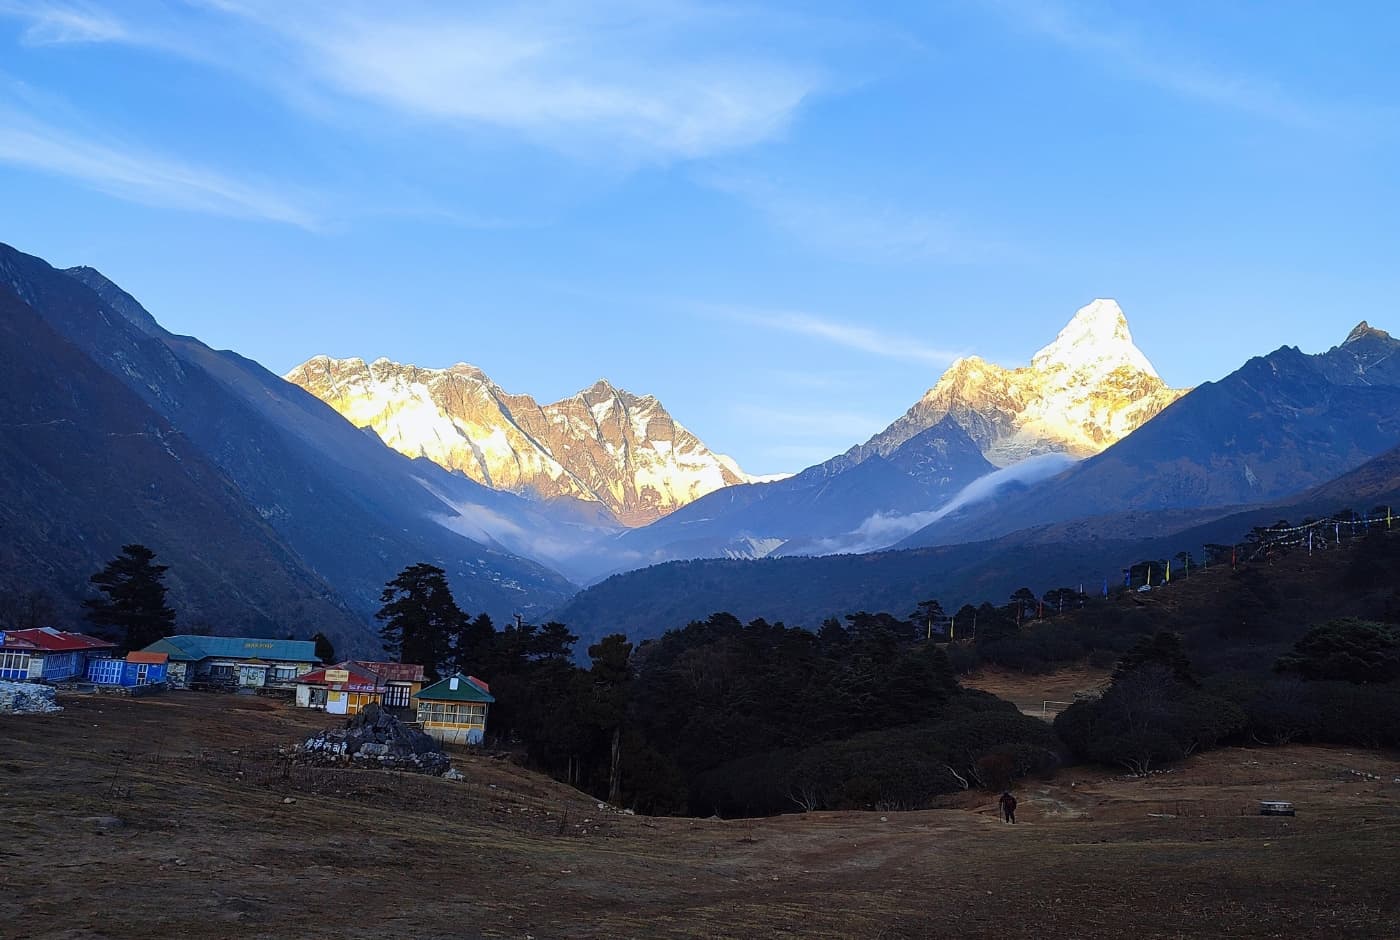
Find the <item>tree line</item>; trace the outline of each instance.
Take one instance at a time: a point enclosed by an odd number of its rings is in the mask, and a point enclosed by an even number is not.
[[[749,815],[815,809],[922,807],[941,794],[976,785],[994,789],[1074,759],[1111,764],[1139,773],[1227,742],[1311,740],[1374,745],[1400,743],[1400,632],[1389,624],[1350,618],[1322,623],[1252,671],[1196,667],[1181,633],[1147,630],[1142,619],[1112,624],[1105,652],[1117,668],[1103,696],[1072,705],[1051,726],[985,694],[959,687],[954,660],[1004,651],[1053,626],[1042,606],[1062,603],[1110,622],[1121,610],[1085,603],[1083,593],[1067,589],[1038,598],[1025,589],[1014,592],[1005,604],[964,609],[946,622],[967,616],[970,635],[952,639],[934,629],[944,615],[936,601],[920,602],[907,617],[864,612],[828,619],[815,631],[718,613],[635,646],[619,633],[588,647],[588,665],[574,664],[574,635],[561,623],[534,625],[518,620],[499,629],[484,614],[469,616],[454,607],[441,569],[414,565],[385,587],[381,617],[386,648],[401,655],[415,649],[441,666],[488,678],[497,699],[488,730],[496,744],[519,744],[533,766],[608,801],[652,813]]]

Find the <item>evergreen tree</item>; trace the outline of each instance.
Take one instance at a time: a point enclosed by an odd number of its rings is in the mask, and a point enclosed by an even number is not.
[[[608,742],[608,802],[617,806],[621,800],[621,748],[623,720],[627,710],[632,672],[630,661],[633,646],[623,634],[613,634],[587,649],[592,662],[589,676],[591,680],[590,718]]]
[[[1018,623],[1028,619],[1032,619],[1037,615],[1038,600],[1035,594],[1027,587],[1018,588],[1011,596],[1006,609],[1009,616]]]
[[[314,652],[318,659],[324,664],[330,664],[335,662],[335,651],[332,642],[321,632],[316,632],[312,638],[314,645]]]
[[[458,628],[451,639],[451,665],[454,671],[469,675],[475,674],[489,676],[492,671],[491,666],[492,648],[496,635],[494,623],[488,614],[482,613],[473,618],[462,617]]]
[[[934,598],[918,602],[915,611],[910,614],[910,620],[914,623],[917,635],[924,638],[928,638],[932,635],[946,633],[946,626],[947,616],[940,602]]]
[[[142,544],[128,544],[123,547],[120,554],[88,580],[107,597],[86,599],[83,603],[87,619],[99,628],[100,632],[114,634],[125,650],[138,650],[174,633],[175,611],[166,605],[166,588],[162,577],[169,567],[154,564],[155,553]]]
[[[381,595],[382,608],[374,616],[383,623],[380,634],[384,650],[399,661],[422,665],[429,678],[439,678],[439,665],[446,664],[452,639],[460,630],[464,616],[453,598],[443,569],[426,563],[419,563],[407,567],[386,585]]]
[[[977,632],[978,608],[970,604],[964,604],[953,617],[951,624],[952,639],[963,640],[975,638]]]

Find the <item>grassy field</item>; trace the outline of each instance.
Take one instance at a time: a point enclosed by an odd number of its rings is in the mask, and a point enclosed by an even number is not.
[[[1019,825],[998,822],[990,794],[960,793],[941,808],[913,813],[825,813],[739,821],[646,818],[623,815],[506,761],[459,755],[466,783],[372,771],[306,768],[278,759],[277,749],[336,719],[244,697],[176,693],[147,699],[66,698],[64,713],[0,718],[0,937],[518,937],[992,937],[1001,938],[1398,936],[1400,920],[1400,764],[1393,754],[1310,747],[1218,750],[1145,780],[1079,767],[1020,787]],[[1294,819],[1255,816],[1256,800],[1293,799],[1300,812]]]

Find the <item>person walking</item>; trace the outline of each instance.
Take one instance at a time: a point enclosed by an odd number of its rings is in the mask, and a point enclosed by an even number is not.
[[[1013,824],[1016,822],[1015,815],[1015,811],[1017,804],[1016,798],[1008,790],[1003,792],[998,802],[1002,812],[1004,821]]]

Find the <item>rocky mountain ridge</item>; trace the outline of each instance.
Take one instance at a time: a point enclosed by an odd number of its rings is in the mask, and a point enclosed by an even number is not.
[[[1011,370],[972,356],[958,360],[907,413],[868,441],[779,483],[732,487],[713,493],[649,526],[626,534],[619,543],[648,563],[680,558],[747,557],[870,551],[893,543],[957,498],[962,490],[1002,467],[1041,457],[1005,473],[1013,487],[1027,482],[1015,475],[1042,476],[1073,459],[1093,455],[1131,433],[1184,393],[1167,387],[1132,340],[1125,316],[1116,301],[1097,300],[1080,309],[1052,342],[1037,352],[1030,365]],[[995,476],[988,481],[989,493],[999,482]]]
[[[1253,358],[1227,376],[1194,389],[1126,439],[1025,492],[939,520],[895,546],[945,545],[998,537],[1018,529],[1112,513],[1198,509],[1266,503],[1303,491],[1344,474],[1400,442],[1400,340],[1362,323],[1339,345],[1311,356],[1289,345]]]
[[[1008,369],[975,356],[958,359],[907,413],[871,439],[842,455],[846,461],[858,462],[873,454],[888,455],[911,437],[951,415],[979,445],[989,462],[1002,467],[1045,453],[1062,452],[1077,458],[1092,456],[1125,437],[1188,391],[1168,387],[1133,341],[1125,314],[1114,299],[1097,299],[1080,309],[1052,342],[1035,353],[1029,366]]]
[[[363,359],[316,356],[289,372],[286,378],[325,401],[358,427],[370,427],[391,447],[410,457],[424,457],[492,488],[525,494],[544,500],[568,497],[599,502],[626,526],[644,525],[721,487],[747,482],[751,479],[729,457],[711,452],[698,437],[672,418],[656,397],[635,395],[602,380],[568,398],[542,406],[529,395],[507,393],[479,368],[462,362],[446,369],[419,368],[382,358],[367,364]]]

